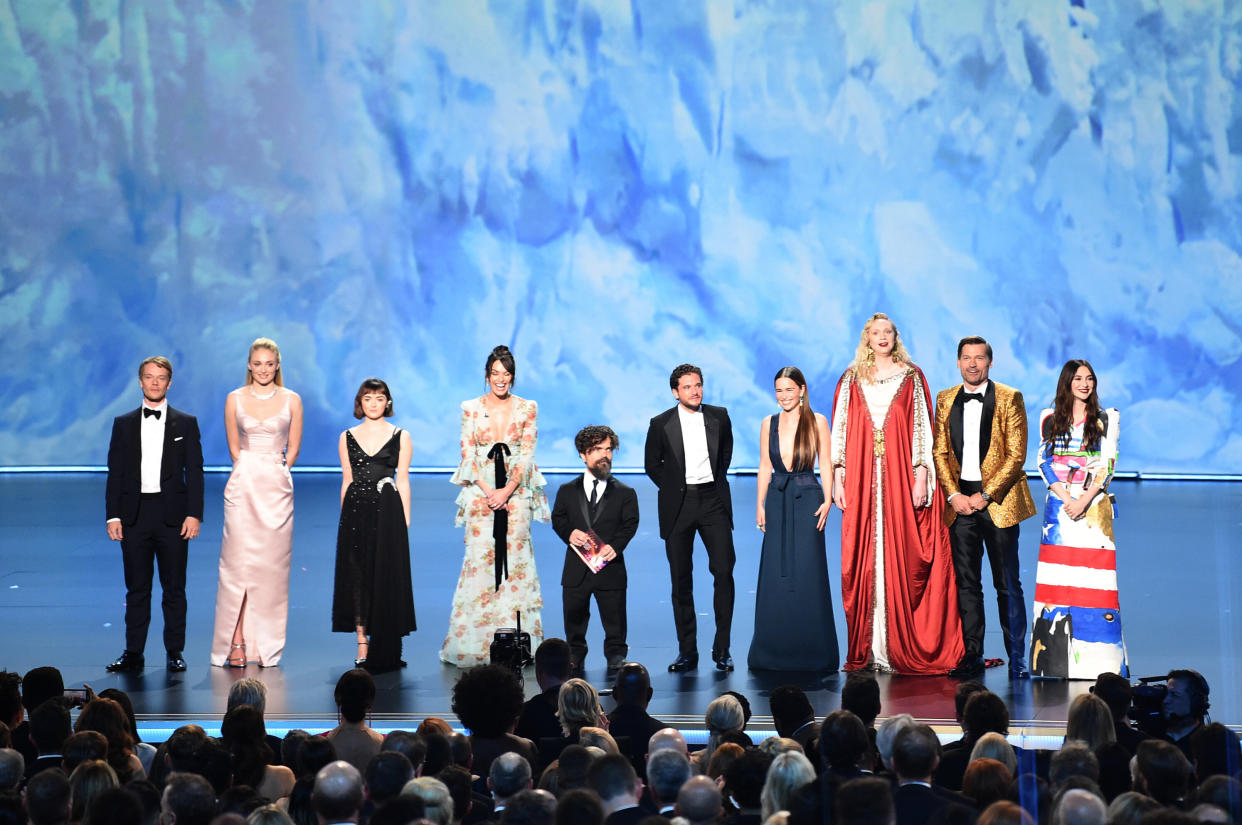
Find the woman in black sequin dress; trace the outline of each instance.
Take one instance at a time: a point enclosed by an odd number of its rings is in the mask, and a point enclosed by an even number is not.
[[[355,399],[354,416],[364,421],[341,434],[339,449],[343,474],[332,614],[333,632],[355,632],[358,646],[356,665],[377,672],[404,666],[401,656],[401,638],[416,629],[412,592],[408,536],[410,490],[408,472],[412,449],[409,435],[385,420],[393,414],[392,398],[387,383],[374,377],[362,382]]]

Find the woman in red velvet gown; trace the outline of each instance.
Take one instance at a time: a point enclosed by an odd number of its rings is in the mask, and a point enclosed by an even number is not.
[[[930,393],[922,371],[913,364],[892,321],[878,312],[865,324],[854,362],[837,384],[830,449],[834,471],[833,498],[842,513],[842,593],[847,622],[848,651],[844,669],[927,675],[947,673],[961,657],[963,647],[948,533],[941,520],[942,499],[935,494]]]

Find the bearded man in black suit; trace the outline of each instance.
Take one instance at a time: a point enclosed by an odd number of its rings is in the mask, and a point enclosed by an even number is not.
[[[113,672],[137,672],[143,670],[145,646],[150,619],[152,583],[157,565],[161,587],[167,670],[174,672],[185,671],[184,648],[186,613],[185,583],[189,540],[198,536],[203,515],[204,479],[200,435],[196,418],[169,406],[166,396],[172,380],[172,363],[160,355],[144,359],[138,370],[143,399],[141,407],[115,418],[109,447],[106,492],[107,533],[110,539],[121,543],[126,589],[126,651],[106,669]]]

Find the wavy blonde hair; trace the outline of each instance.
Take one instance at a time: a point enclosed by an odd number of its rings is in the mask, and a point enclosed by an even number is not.
[[[868,332],[874,323],[881,320],[888,321],[893,330],[894,336],[894,342],[892,357],[895,362],[902,363],[908,366],[913,366],[913,362],[903,343],[899,332],[895,324],[885,313],[874,313],[865,323],[860,334],[860,342],[856,352],[852,367],[859,379],[870,383],[874,380],[875,370],[875,358],[868,341]]]
[[[261,337],[254,340],[249,348],[247,359],[247,367],[245,383],[247,386],[253,383],[253,376],[249,368],[250,359],[254,352],[259,349],[266,349],[271,351],[276,357],[277,365],[274,382],[278,387],[283,387],[283,379],[280,365],[281,359],[279,348],[275,341],[269,338]]]

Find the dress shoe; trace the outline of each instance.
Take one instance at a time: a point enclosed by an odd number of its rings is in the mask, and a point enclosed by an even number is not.
[[[983,674],[985,670],[985,663],[983,657],[977,654],[967,654],[962,657],[954,668],[948,672],[948,676],[952,678],[965,679],[974,677]]]
[[[698,663],[698,659],[697,655],[688,655],[682,654],[672,663],[668,667],[669,673],[681,673],[691,671],[697,669]]]
[[[1023,658],[1019,657],[1011,660],[1009,668],[1010,680],[1024,680],[1032,678],[1030,672]]]
[[[730,672],[734,671],[734,662],[728,650],[722,651],[713,651],[712,656],[715,665],[718,670],[726,672]]]
[[[143,654],[139,652],[134,652],[126,650],[113,662],[106,667],[107,671],[115,673],[133,673],[140,672],[144,669],[145,663]]]
[[[614,679],[619,671],[625,665],[625,661],[622,657],[617,659],[609,660],[606,672],[606,678],[610,680]]]
[[[167,655],[167,660],[166,667],[169,672],[183,672],[187,670],[187,664],[180,651],[169,651]]]

